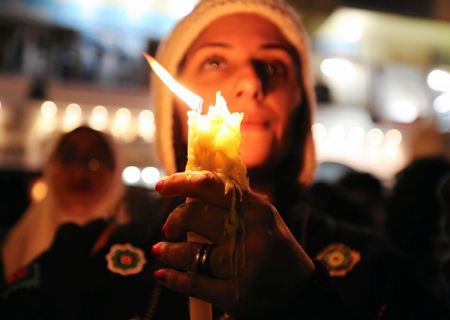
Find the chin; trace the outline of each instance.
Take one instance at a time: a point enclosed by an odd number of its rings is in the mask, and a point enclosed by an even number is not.
[[[72,209],[67,217],[67,219],[73,223],[79,224],[80,225],[84,225],[96,219],[101,218],[103,217],[97,213],[92,212],[92,207],[86,207],[78,206],[80,207],[72,208]]]
[[[258,130],[242,130],[242,141],[240,151],[241,158],[246,166],[250,169],[255,168],[260,168],[268,166],[273,160],[277,153],[277,147],[275,141],[274,132],[267,130],[268,131]]]
[[[65,206],[68,211],[73,215],[82,216],[89,215],[89,214],[96,206],[96,201],[93,201],[91,196],[77,196],[75,197],[71,197],[69,201],[66,201],[66,205]]]

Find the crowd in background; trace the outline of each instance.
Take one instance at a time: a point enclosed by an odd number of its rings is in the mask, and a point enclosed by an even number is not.
[[[391,240],[406,254],[411,268],[418,281],[438,299],[446,300],[450,307],[450,243],[449,214],[450,162],[447,158],[437,155],[412,160],[408,165],[396,174],[392,186],[385,186],[380,179],[370,173],[348,170],[340,177],[334,181],[318,181],[312,186],[313,202],[318,213],[340,221],[373,231]]]
[[[450,160],[439,155],[413,159],[406,167],[396,174],[393,184],[387,186],[376,176],[367,172],[361,172],[340,164],[334,164],[346,169],[333,179],[329,178],[315,181],[311,188],[311,200],[314,215],[324,219],[354,226],[358,229],[376,233],[393,241],[407,256],[412,270],[417,278],[429,292],[439,300],[445,300],[450,309]],[[22,172],[15,170],[1,173],[0,234],[2,238],[11,227],[22,215],[31,202],[31,187],[40,177],[41,172]],[[141,187],[127,186],[124,198],[130,218],[141,223],[148,223],[148,219],[146,209],[151,208],[152,198],[148,189]]]

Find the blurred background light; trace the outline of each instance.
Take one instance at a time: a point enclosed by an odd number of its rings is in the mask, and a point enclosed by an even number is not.
[[[357,126],[354,126],[350,128],[347,135],[348,139],[349,140],[354,143],[362,143],[364,140],[365,136],[365,132],[362,128]]]
[[[345,127],[341,125],[335,125],[331,127],[329,131],[329,139],[335,141],[341,141],[341,142],[345,139],[346,131]]]
[[[93,128],[97,130],[103,130],[107,127],[108,117],[108,110],[103,106],[97,106],[92,109],[91,115],[89,119],[89,125]]]
[[[125,108],[119,108],[115,114],[114,122],[111,128],[111,131],[114,136],[119,137],[123,140],[127,142],[131,142],[133,138],[134,134],[133,127],[131,124],[131,113],[129,109]]]
[[[449,91],[450,93],[450,72],[448,72],[444,70],[438,69],[434,69],[428,74],[427,78],[427,82],[430,88],[437,91],[440,91],[444,92]]]
[[[399,146],[402,141],[402,135],[400,131],[396,129],[391,129],[387,131],[384,138],[385,139],[385,143],[390,146]]]
[[[327,130],[325,126],[320,123],[314,123],[312,127],[312,131],[314,139],[318,141],[324,140],[327,134]]]
[[[402,123],[411,123],[419,117],[420,111],[418,106],[416,102],[412,99],[398,97],[391,100],[387,101],[385,109],[386,115],[391,120]]]
[[[440,114],[446,114],[450,112],[450,92],[446,92],[448,93],[444,93],[435,98],[433,102],[433,107],[436,112]]]
[[[346,42],[353,43],[357,42],[361,39],[363,32],[363,25],[361,20],[356,17],[352,19],[341,20],[336,29],[337,33],[337,36],[341,38],[342,40]]]
[[[148,9],[148,1],[138,0],[129,0],[122,2],[124,3],[124,7],[130,21],[137,20],[138,20],[143,17]]]
[[[158,180],[159,180],[161,175],[159,169],[155,167],[151,166],[150,167],[146,167],[142,170],[141,175],[142,180],[146,183],[152,186],[154,186]]]
[[[125,168],[124,169],[122,173],[122,178],[124,182],[125,183],[131,185],[136,184],[140,181],[141,177],[141,173],[139,168],[135,166],[129,166]]]
[[[116,123],[118,128],[121,129],[126,130],[127,126],[128,127],[131,117],[131,112],[126,108],[121,108],[116,111],[115,120]]]
[[[31,197],[32,201],[37,202],[42,201],[46,196],[48,192],[48,187],[46,183],[43,180],[39,179],[32,184],[31,189]]]
[[[172,1],[168,2],[169,11],[172,12],[172,16],[178,19],[179,19],[185,16],[191,12],[196,4],[199,0],[185,0],[181,1]]]
[[[70,103],[66,108],[65,112],[65,116],[63,124],[63,131],[67,132],[73,129],[81,124],[82,109],[79,105],[75,103]]]
[[[142,138],[146,141],[149,142],[153,142],[155,130],[154,115],[150,110],[144,110],[139,113],[138,119],[139,133]]]
[[[383,141],[384,135],[381,129],[377,128],[373,128],[369,130],[366,135],[367,143],[371,145],[380,145]]]
[[[320,65],[320,69],[323,74],[329,77],[336,78],[342,80],[347,80],[353,78],[355,70],[353,63],[346,59],[342,58],[327,58],[322,61]]]
[[[57,112],[57,107],[55,103],[51,101],[45,101],[41,106],[41,113],[44,118],[51,118],[55,116]]]

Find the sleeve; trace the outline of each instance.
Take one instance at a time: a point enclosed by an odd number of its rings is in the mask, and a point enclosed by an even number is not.
[[[345,305],[345,304],[331,283],[328,273],[326,269],[321,262],[314,260],[315,269],[307,279],[298,289],[297,293],[293,295],[291,299],[280,305],[275,309],[268,312],[266,311],[262,314],[242,317],[242,319],[255,319],[262,320],[268,319],[291,320],[314,320],[318,319],[349,320],[355,319],[354,317]],[[235,320],[241,319],[241,317],[237,317]]]
[[[65,224],[59,228],[54,241],[52,247],[27,266],[18,270],[13,276],[8,279],[1,289],[0,304],[0,318],[15,319],[23,319],[27,318],[38,319],[83,319],[90,307],[88,303],[95,281],[91,271],[91,250],[100,234],[108,223],[102,220],[97,220],[83,227],[73,224]]]

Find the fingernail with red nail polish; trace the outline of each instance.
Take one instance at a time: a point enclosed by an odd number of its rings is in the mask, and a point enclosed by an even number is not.
[[[163,180],[161,180],[157,182],[155,186],[155,190],[157,191],[161,191],[161,190],[163,187],[165,181]]]
[[[151,255],[154,257],[159,257],[161,253],[161,245],[160,243],[156,243],[158,244],[153,245],[151,249]]]
[[[164,272],[161,270],[156,270],[153,275],[155,279],[161,282],[165,282],[166,278]]]

